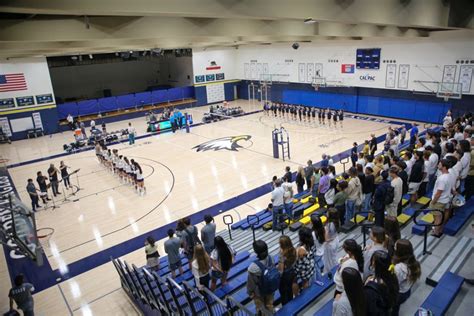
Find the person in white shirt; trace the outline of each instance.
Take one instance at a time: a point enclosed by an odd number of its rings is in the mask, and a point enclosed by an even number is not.
[[[398,206],[401,200],[403,191],[403,183],[402,179],[398,176],[398,172],[399,170],[397,166],[392,166],[389,170],[389,174],[392,179],[391,181],[391,185],[394,189],[394,198],[392,203],[386,206],[386,211],[388,216],[397,217],[398,213],[397,215]]]
[[[95,129],[96,123],[94,120],[91,120],[90,123],[91,130]]]
[[[428,170],[427,168],[428,179],[427,192],[432,192],[436,178],[437,168],[439,159],[438,155],[434,152],[432,147],[428,146],[426,149],[430,154],[428,160]]]
[[[293,194],[294,196],[293,190],[293,186],[291,182],[285,177],[283,177],[283,180],[282,187],[284,190],[284,208],[287,214],[288,218],[292,219],[293,217],[292,211],[293,205]]]
[[[354,239],[346,239],[343,244],[342,247],[347,254],[339,259],[339,266],[334,276],[334,280],[336,287],[336,295],[344,292],[344,286],[342,280],[342,271],[346,268],[350,267],[358,270],[362,278],[363,274],[364,264],[364,260],[363,256],[362,249],[357,243]]]
[[[456,125],[455,128],[454,140],[455,138],[458,142],[464,139],[464,135],[462,129],[459,125]]]
[[[277,179],[275,182],[275,187],[271,194],[271,200],[273,205],[272,216],[272,230],[275,231],[280,229],[280,215],[284,208],[284,197],[285,191],[283,187],[282,189],[282,184],[281,180]]]
[[[399,284],[399,293],[397,302],[392,311],[392,315],[398,315],[400,305],[404,303],[411,295],[411,289],[413,285],[421,276],[421,268],[420,264],[416,259],[414,255],[413,247],[410,241],[406,239],[400,239],[395,243],[394,250],[394,256],[392,261],[394,265],[394,271]]]
[[[441,174],[437,179],[434,188],[431,202],[429,208],[433,210],[441,211],[441,215],[438,211],[433,213],[436,224],[440,226],[435,226],[432,235],[439,238],[442,234],[443,228],[443,220],[444,214],[450,200],[453,189],[448,169],[449,169],[450,163],[448,160],[444,159],[439,163],[438,169],[439,167]]]
[[[359,157],[357,161],[356,160],[356,165],[359,164],[363,166],[364,167],[366,163],[365,158],[364,160],[364,155],[361,151],[359,154]]]
[[[460,175],[460,184],[462,191],[463,191],[466,179],[468,175],[471,162],[471,149],[470,142],[464,139],[459,142],[458,146],[458,150],[460,150],[463,154],[460,159],[461,168]]]
[[[72,115],[70,114],[68,114],[67,119],[68,125],[71,130],[74,130],[74,119]]]
[[[453,122],[452,121],[451,111],[448,111],[446,115],[443,119],[443,127],[446,129],[448,129],[449,125]]]
[[[367,305],[372,302],[366,302],[365,293],[363,283],[358,270],[350,267],[347,267],[342,272],[342,279],[345,290],[342,294],[338,295],[334,298],[332,312],[332,316],[342,316],[363,315],[367,315]]]
[[[411,173],[412,167],[414,162],[412,158],[414,158],[413,157],[412,153],[407,151],[404,155],[403,157],[404,163],[405,161],[406,166],[405,170],[408,176],[409,178]]]
[[[129,145],[133,145],[135,142],[136,131],[135,129],[129,121],[128,126],[128,133],[129,141]]]

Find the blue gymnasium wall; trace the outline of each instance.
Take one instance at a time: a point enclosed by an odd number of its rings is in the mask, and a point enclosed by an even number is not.
[[[468,95],[464,95],[461,100],[451,100],[445,102],[435,96],[415,94],[409,91],[352,87],[335,87],[321,88],[317,91],[309,84],[290,83],[272,84],[269,98],[273,101],[294,104],[299,104],[311,106],[328,107],[335,109],[343,109],[350,112],[419,121],[434,123],[441,123],[446,112],[450,109],[454,110],[455,114],[474,110],[474,96]],[[248,99],[248,86],[251,81],[242,81],[239,86],[240,90],[240,98]]]
[[[243,98],[240,94],[240,81],[231,82],[224,82],[224,86],[225,98],[226,101],[231,101],[235,100],[234,95],[234,86],[237,86],[238,98]],[[197,85],[194,87],[195,91],[195,98],[197,101],[196,105],[199,106],[208,105],[207,98],[206,85]]]

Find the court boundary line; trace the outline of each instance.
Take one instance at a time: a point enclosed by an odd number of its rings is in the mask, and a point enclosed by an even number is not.
[[[66,305],[71,316],[74,314],[72,309],[69,303],[68,302],[66,297],[61,287],[61,283],[58,283],[57,285],[63,299]]]

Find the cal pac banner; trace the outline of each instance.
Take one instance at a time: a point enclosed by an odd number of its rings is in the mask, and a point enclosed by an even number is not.
[[[341,73],[354,73],[355,69],[355,65],[353,64],[342,64],[341,67]]]

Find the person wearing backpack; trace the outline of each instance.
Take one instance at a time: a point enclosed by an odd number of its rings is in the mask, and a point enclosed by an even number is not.
[[[393,188],[394,193],[393,198],[391,203],[387,204],[388,200],[386,200],[386,209],[388,217],[389,216],[395,217],[396,218],[398,214],[397,215],[398,206],[400,202],[402,197],[403,187],[403,182],[398,175],[399,170],[397,166],[392,166],[389,170],[389,174],[392,179],[391,181],[391,185]],[[387,192],[387,194],[386,199],[388,199],[389,198],[388,193],[390,192]]]
[[[256,240],[253,244],[253,248],[256,254],[257,259],[249,265],[248,269],[247,292],[249,297],[253,299],[256,307],[257,315],[273,315],[274,311],[273,303],[274,297],[274,292],[279,289],[280,279],[280,273],[276,267],[271,257],[268,253],[268,245],[262,240]]]
[[[384,215],[386,205],[385,203],[387,195],[391,195],[386,193],[391,190],[393,194],[393,188],[388,180],[388,172],[386,171],[381,172],[382,181],[376,188],[373,199],[373,208],[375,215],[375,225],[383,227],[385,214]]]
[[[189,270],[192,270],[192,262],[194,255],[194,246],[201,243],[201,242],[198,236],[198,229],[190,223],[190,219],[188,217],[183,219],[183,223],[185,227],[181,234],[182,242],[184,251],[188,259]]]

